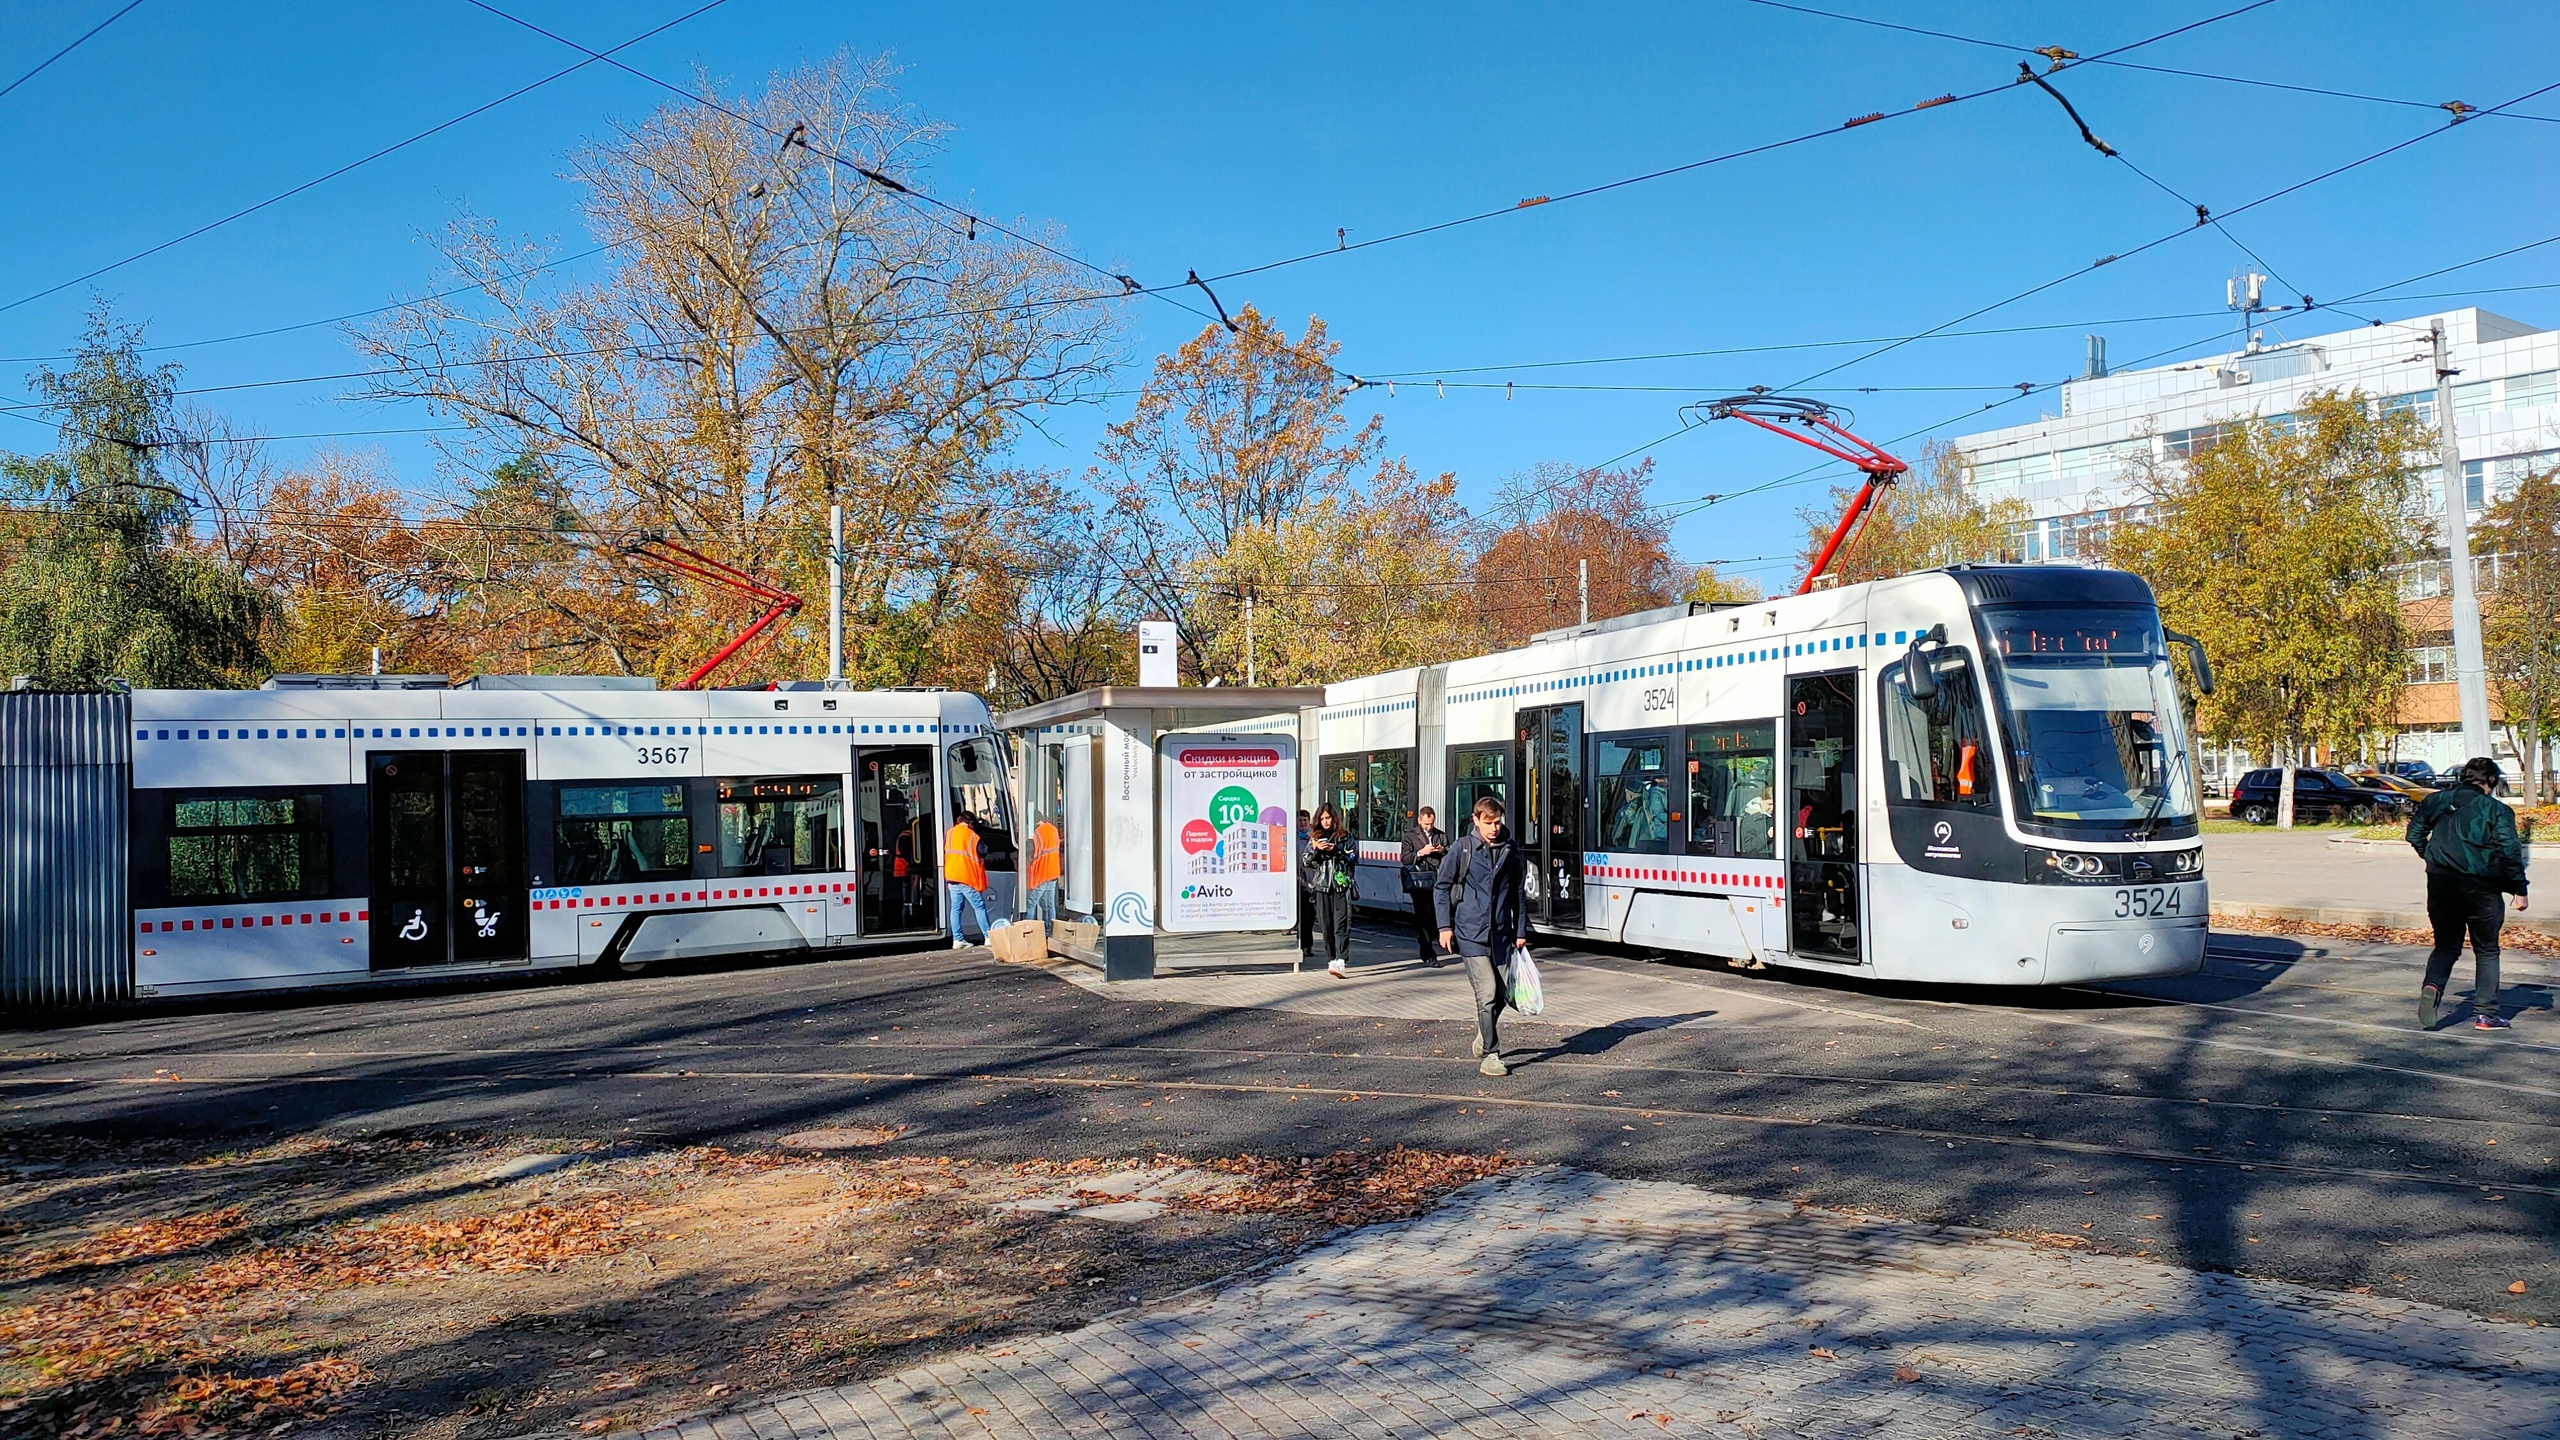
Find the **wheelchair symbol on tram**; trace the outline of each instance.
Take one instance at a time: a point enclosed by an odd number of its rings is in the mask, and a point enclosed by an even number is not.
[[[413,913],[396,934],[401,941],[413,943],[425,940],[429,932],[429,927],[421,909],[413,909]]]

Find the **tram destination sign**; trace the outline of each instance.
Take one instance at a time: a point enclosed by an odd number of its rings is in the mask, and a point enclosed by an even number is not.
[[[1296,915],[1296,864],[1291,806],[1298,790],[1293,740],[1284,736],[1170,735],[1160,740],[1159,909],[1161,928],[1170,933],[1274,930],[1294,927]]]

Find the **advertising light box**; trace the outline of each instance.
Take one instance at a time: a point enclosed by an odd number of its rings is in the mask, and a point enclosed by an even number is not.
[[[1298,791],[1293,740],[1287,737],[1178,734],[1161,738],[1158,832],[1162,930],[1173,933],[1286,929],[1295,927],[1297,881],[1292,808]]]

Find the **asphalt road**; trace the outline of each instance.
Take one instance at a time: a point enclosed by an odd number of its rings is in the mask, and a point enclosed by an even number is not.
[[[428,1129],[557,1141],[754,1144],[818,1123],[898,1123],[907,1151],[989,1156],[1308,1153],[1393,1144],[1509,1153],[1627,1176],[2035,1236],[2205,1268],[2424,1298],[2483,1313],[2560,1320],[2560,1025],[2530,957],[2512,955],[2508,1005],[2526,1010],[2510,1035],[2414,1031],[2415,954],[2391,948],[2218,938],[2205,975],[2113,991],[1942,992],[1558,954],[1565,963],[1640,969],[1666,986],[1665,1014],[1707,1016],[1668,1030],[1509,1027],[1510,1078],[1477,1076],[1463,1017],[1424,1022],[1111,999],[973,951],[717,968],[628,979],[273,1001],[28,1024],[0,1031],[0,1160],[42,1155],[49,1135],[236,1137],[287,1132]]]

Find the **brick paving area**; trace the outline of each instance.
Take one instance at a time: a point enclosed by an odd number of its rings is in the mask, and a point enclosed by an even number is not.
[[[1133,1316],[653,1431],[658,1440],[902,1436],[1387,1437],[1713,1434],[1739,1436],[2493,1437],[2560,1434],[2560,1341],[2554,1333],[2419,1304],[2218,1275],[1962,1231],[1799,1209],[1682,1186],[1546,1168],[1473,1187],[1415,1222],[1351,1232],[1260,1277]]]

